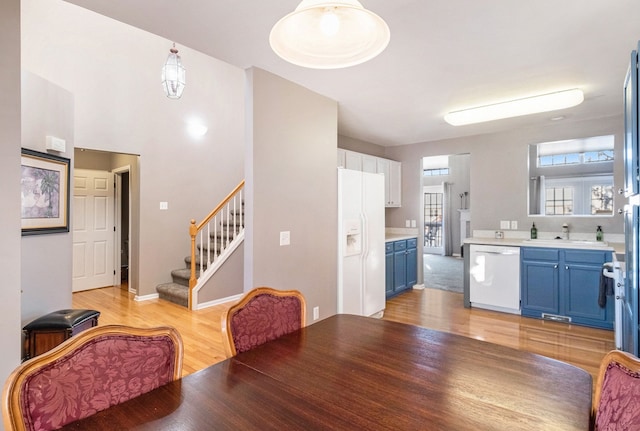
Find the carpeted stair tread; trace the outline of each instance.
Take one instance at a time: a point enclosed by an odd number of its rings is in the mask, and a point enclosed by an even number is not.
[[[159,298],[166,300],[185,307],[188,307],[188,287],[179,284],[173,283],[165,283],[157,286],[156,289],[159,295]]]
[[[171,270],[171,274],[173,282],[187,287],[189,286],[189,280],[191,276],[191,272],[189,268],[183,268],[179,269]],[[196,270],[196,278],[199,277],[199,270]]]

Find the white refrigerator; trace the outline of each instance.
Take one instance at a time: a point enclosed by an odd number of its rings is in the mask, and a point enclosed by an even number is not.
[[[338,313],[381,317],[385,307],[385,236],[384,175],[338,168]]]

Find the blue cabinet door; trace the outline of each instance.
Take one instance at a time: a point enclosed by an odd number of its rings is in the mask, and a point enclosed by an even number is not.
[[[530,261],[523,260],[521,267],[521,312],[523,316],[535,317],[540,318],[545,313],[556,315],[559,314],[559,287],[558,262]]]
[[[393,243],[390,242],[385,244],[386,245],[385,256],[385,292],[387,299],[393,294],[394,282],[393,284],[394,276],[394,264]]]
[[[407,288],[406,265],[406,241],[398,241],[394,243],[394,249],[396,249],[394,252],[394,292],[398,292],[403,290]],[[398,243],[404,243],[400,248]],[[402,250],[397,250],[399,248]]]
[[[417,239],[408,239],[407,242],[406,265],[406,269],[407,277],[406,281],[407,283],[407,287],[413,287],[417,282]]]
[[[566,250],[564,255],[562,275],[563,294],[561,298],[564,315],[571,317],[572,323],[581,324],[607,329],[613,329],[614,303],[615,299],[612,295],[606,298],[605,307],[600,307],[598,301],[600,290],[600,276],[603,264],[612,258],[611,253],[603,251],[575,250]]]

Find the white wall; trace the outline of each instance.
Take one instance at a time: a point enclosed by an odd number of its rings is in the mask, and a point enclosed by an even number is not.
[[[335,314],[337,307],[337,176],[336,169],[337,133],[337,102],[257,68],[248,70],[249,99],[253,103],[248,107],[247,124],[248,129],[247,138],[247,227],[245,249],[245,290],[260,286],[269,286],[281,289],[297,289],[303,293],[307,302],[307,323],[312,323],[312,308],[318,305],[321,319]],[[291,246],[279,246],[280,231],[290,231]]]
[[[160,73],[171,46],[170,41],[60,0],[22,0],[23,43],[22,63],[24,68],[71,92],[75,100],[74,131],[76,147],[140,155],[140,199],[139,218],[132,217],[132,259],[139,255],[138,273],[130,273],[131,283],[140,296],[155,294],[155,285],[171,281],[170,270],[184,266],[183,258],[189,253],[189,219],[200,220],[244,178],[244,71],[185,47],[177,46],[187,72],[187,85],[181,100],[172,100],[165,97],[160,86]],[[208,133],[201,139],[191,138],[186,132],[186,123],[192,118],[200,118],[208,127]],[[160,201],[168,202],[169,210],[159,211]]]
[[[20,0],[3,0],[0,5],[0,80],[3,84],[2,99],[0,106],[0,185],[0,200],[2,204],[0,215],[0,271],[3,275],[3,285],[0,291],[0,343],[3,353],[0,357],[0,382],[4,382],[9,374],[20,362],[21,341],[20,296],[21,277],[20,270],[20,252],[21,248],[20,225],[20,147],[21,143],[20,54]]]

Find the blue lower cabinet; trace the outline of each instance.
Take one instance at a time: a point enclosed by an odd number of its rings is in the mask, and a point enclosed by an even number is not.
[[[393,243],[387,242],[385,245],[385,289],[386,297],[393,295],[394,266],[393,265],[394,260],[393,249]]]
[[[386,291],[387,299],[409,289],[415,285],[417,281],[417,239],[414,238],[406,240],[400,240],[386,243]]]
[[[608,296],[604,307],[599,306],[600,278],[603,263],[612,260],[611,251],[565,249],[521,248],[521,282],[522,316],[553,319],[581,325],[606,329],[613,329],[614,309],[614,296]]]

